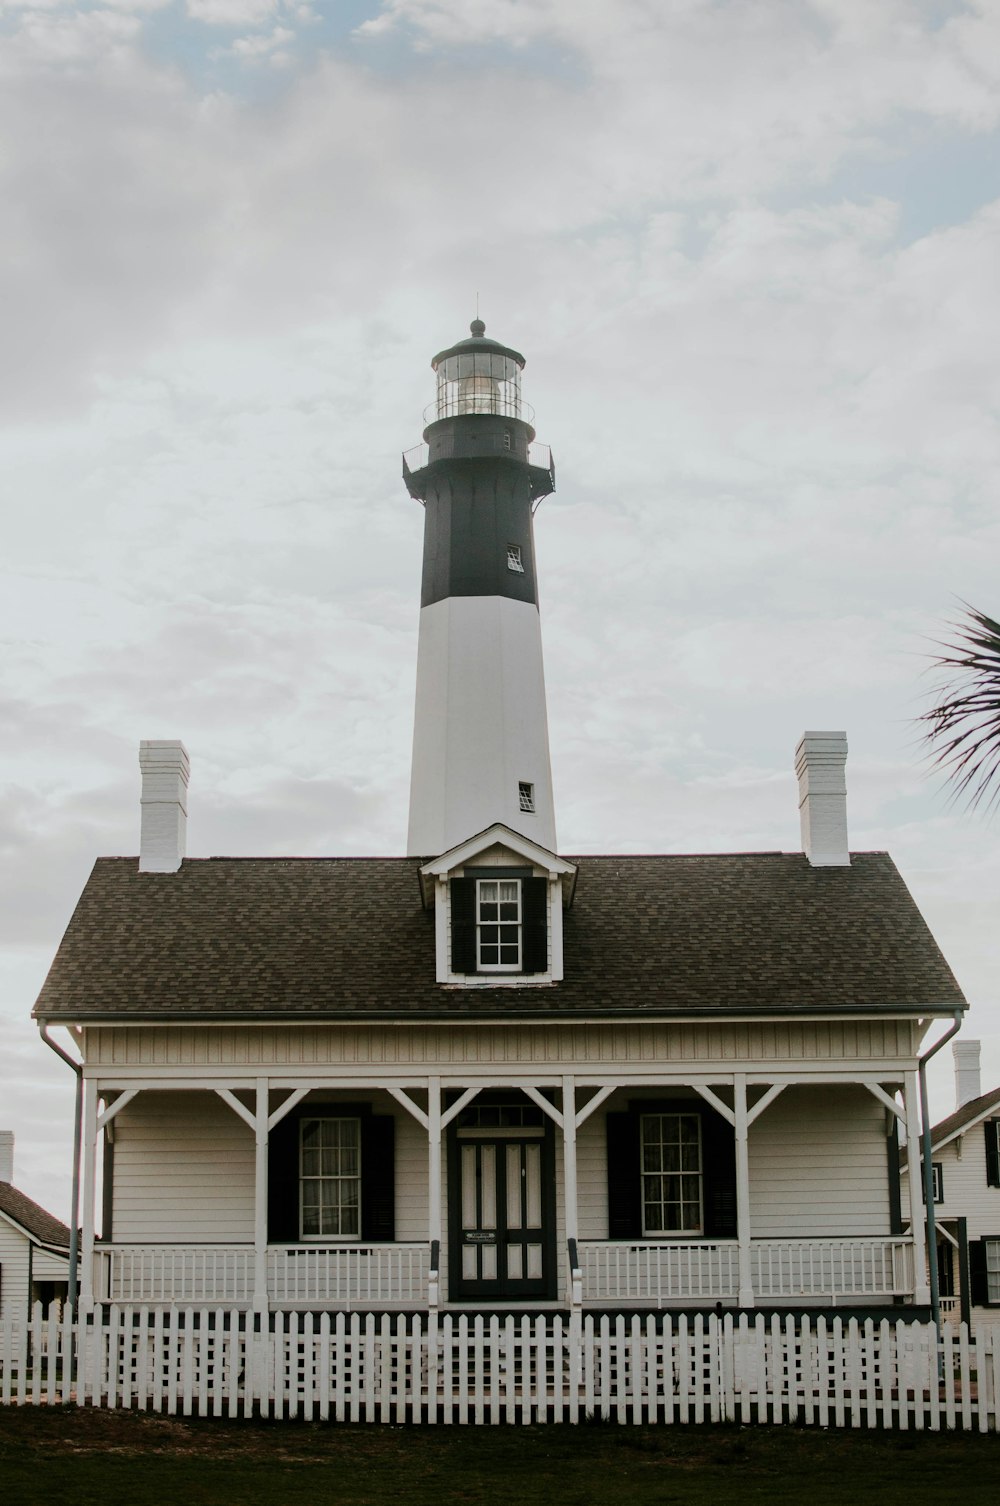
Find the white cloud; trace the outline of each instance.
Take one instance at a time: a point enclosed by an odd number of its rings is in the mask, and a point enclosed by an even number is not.
[[[278,0],[186,0],[186,11],[193,19],[208,25],[237,29],[265,25],[281,7]]]
[[[559,828],[567,849],[794,847],[798,839],[791,749],[805,724],[847,726],[853,827],[862,843],[893,848],[981,1011],[981,1034],[997,1023],[997,943],[986,910],[999,885],[989,837],[946,809],[923,781],[908,720],[921,705],[922,643],[957,595],[989,606],[1000,539],[996,500],[997,205],[973,206],[903,245],[903,204],[851,173],[945,140],[952,150],[996,120],[994,11],[961,6],[936,32],[920,7],[615,3],[421,4],[398,0],[364,46],[332,43],[250,95],[235,92],[254,58],[286,54],[302,7],[203,5],[173,51],[131,5],[25,14],[0,50],[5,232],[2,468],[7,507],[0,600],[3,847],[9,858],[4,967],[11,1018],[22,1019],[94,854],[136,848],[138,738],[181,735],[192,751],[191,851],[400,851],[404,826],[414,672],[421,515],[399,481],[399,451],[419,438],[432,352],[464,330],[478,289],[489,331],[525,349],[540,438],[554,444],[560,487],[536,520]],[[431,47],[419,59],[391,45],[393,28]],[[19,1144],[40,1131],[19,1099]],[[482,53],[449,55],[453,42],[484,44]],[[202,71],[184,61],[196,36]]]
[[[286,44],[294,39],[295,33],[290,29],[278,26],[267,34],[253,34],[238,38],[233,42],[231,50],[233,54],[248,61],[258,60],[271,55],[271,62],[275,61],[273,55],[277,49],[284,49]],[[289,54],[282,50],[281,57],[287,61]]]

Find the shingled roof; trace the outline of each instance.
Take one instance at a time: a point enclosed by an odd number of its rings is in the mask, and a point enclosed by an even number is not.
[[[1000,1111],[1000,1086],[967,1102],[933,1127],[931,1132],[932,1148],[936,1149],[981,1119],[985,1118],[994,1110]]]
[[[0,1214],[6,1215],[30,1235],[43,1244],[68,1249],[70,1238],[70,1229],[10,1183],[0,1181]]]
[[[99,859],[92,871],[36,1004],[35,1015],[52,1020],[316,1019],[623,1014],[655,1017],[744,1013],[947,1010],[965,1007],[963,995],[890,858],[884,853],[857,854],[849,868],[813,868],[801,854],[580,857],[575,902],[564,918],[565,980],[549,987],[470,987],[436,984],[433,913],[421,908],[418,859],[186,859],[176,874],[139,873],[137,858]]]

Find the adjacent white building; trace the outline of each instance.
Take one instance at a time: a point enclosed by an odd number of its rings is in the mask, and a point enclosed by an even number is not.
[[[11,1131],[0,1131],[0,1322],[26,1318],[33,1304],[40,1301],[46,1307],[65,1298],[68,1276],[69,1228],[14,1186],[14,1137]]]
[[[979,1040],[956,1040],[952,1048],[955,1067],[956,1109],[931,1129],[936,1246],[943,1308],[945,1315],[981,1326],[987,1324],[1000,1325],[1000,1086],[983,1093],[981,1085]],[[902,1170],[904,1185],[908,1179],[908,1168]]]

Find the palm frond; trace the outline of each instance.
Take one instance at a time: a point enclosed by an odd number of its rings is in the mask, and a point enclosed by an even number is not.
[[[949,624],[954,637],[937,645],[941,651],[933,656],[932,666],[946,676],[935,705],[916,719],[930,758],[951,782],[956,799],[965,799],[972,810],[984,803],[987,811],[1000,804],[1000,622],[966,605],[965,619]]]

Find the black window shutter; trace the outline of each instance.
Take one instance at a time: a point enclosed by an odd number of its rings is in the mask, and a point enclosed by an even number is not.
[[[969,1241],[968,1252],[969,1260],[970,1294],[972,1304],[978,1306],[988,1304],[988,1288],[986,1250],[986,1240]]]
[[[475,879],[451,879],[450,886],[451,926],[451,961],[452,971],[457,974],[471,974],[477,972],[476,917],[475,911],[476,897]]]
[[[641,1237],[641,1192],[639,1152],[638,1120],[635,1114],[621,1112],[606,1114],[608,1210],[608,1238],[613,1239],[629,1239]]]
[[[299,1116],[291,1112],[269,1132],[268,1147],[268,1241],[272,1243],[297,1243],[300,1237],[299,1216]]]
[[[987,1184],[991,1186],[1000,1186],[1000,1121],[991,1118],[984,1123],[985,1139]]]
[[[702,1115],[703,1190],[705,1235],[712,1238],[735,1238],[737,1234],[735,1131],[721,1116],[707,1108]]]
[[[361,1201],[361,1226],[362,1238],[367,1241],[392,1241],[395,1237],[394,1117],[386,1115],[371,1115],[361,1118],[361,1152],[362,1178]]]
[[[523,972],[527,974],[548,972],[548,880],[544,878],[527,878],[522,881],[523,913]]]

